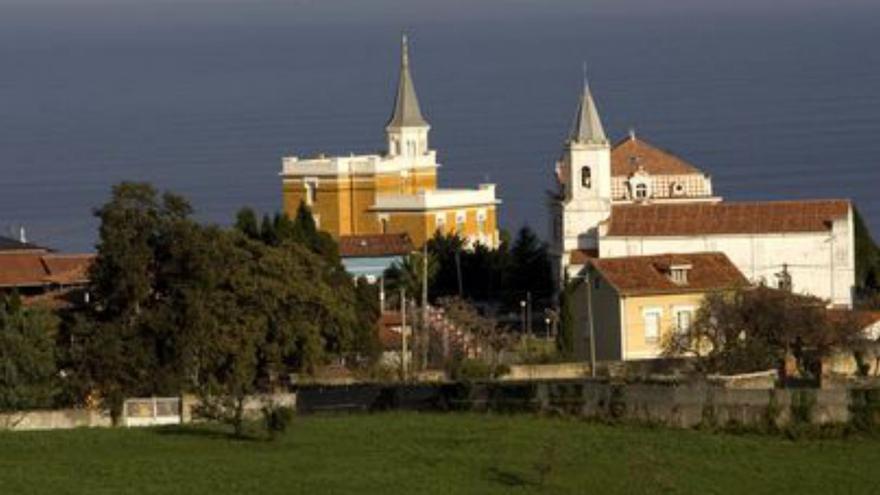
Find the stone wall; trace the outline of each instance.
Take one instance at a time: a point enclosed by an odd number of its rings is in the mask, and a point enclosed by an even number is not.
[[[112,421],[108,413],[104,411],[81,409],[64,409],[60,410],[30,411],[13,414],[0,414],[0,430],[11,430],[15,431],[36,430],[65,429],[97,427],[112,427]],[[262,408],[270,403],[281,406],[296,408],[296,393],[281,393],[280,394],[262,395],[249,397],[245,404],[245,416],[253,420],[259,418]],[[185,394],[180,401],[180,422],[186,424],[198,419],[193,413],[199,402],[195,396]],[[148,422],[141,425],[133,424],[129,426],[147,426]]]
[[[113,425],[109,415],[99,411],[79,409],[65,409],[61,410],[31,411],[13,414],[0,414],[0,430],[7,429],[18,431],[35,430],[66,429],[85,427],[108,427]]]
[[[583,378],[589,375],[589,366],[587,363],[575,362],[567,363],[535,365],[511,365],[509,373],[499,378],[503,381],[536,380],[548,380],[571,379]]]
[[[863,411],[859,419],[880,426],[880,389],[874,390],[846,388],[836,389],[777,389],[731,388],[710,383],[694,384],[642,382],[617,383],[596,379],[522,381],[397,385],[364,384],[344,387],[313,386],[299,387],[297,409],[302,414],[336,411],[362,411],[395,410],[533,412],[570,415],[597,419],[642,422],[689,428],[701,425],[716,426],[737,425],[763,427],[773,425],[781,427],[797,422],[821,425],[852,422],[854,409]]]

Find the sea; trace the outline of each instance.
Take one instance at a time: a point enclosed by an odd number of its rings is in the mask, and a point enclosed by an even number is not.
[[[144,180],[189,198],[200,221],[229,225],[238,209],[247,205],[261,212],[275,212],[281,207],[281,156],[375,152],[382,148],[397,77],[400,34],[408,32],[415,85],[441,162],[440,184],[455,187],[493,181],[499,188],[502,227],[513,231],[526,224],[545,236],[547,225],[546,192],[553,187],[553,167],[573,118],[586,64],[589,80],[609,136],[616,141],[633,129],[639,137],[681,156],[712,175],[715,192],[729,200],[817,198],[851,198],[873,231],[880,236],[880,2],[864,0],[740,0],[736,2],[705,0],[0,0],[0,235],[17,235],[23,226],[28,240],[66,251],[93,251],[98,234],[93,210],[107,200],[113,183]]]

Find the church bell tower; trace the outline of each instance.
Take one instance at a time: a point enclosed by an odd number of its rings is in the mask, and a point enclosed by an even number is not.
[[[428,133],[430,126],[422,115],[410,70],[407,35],[403,34],[401,41],[401,68],[393,113],[386,126],[387,146],[387,152],[388,156],[416,157],[428,153]]]
[[[570,262],[569,258],[572,251],[580,250],[589,253],[598,251],[598,226],[611,215],[611,149],[586,77],[571,131],[565,143],[562,155],[556,166],[559,190],[551,205],[551,219],[554,256],[559,260],[560,280]]]

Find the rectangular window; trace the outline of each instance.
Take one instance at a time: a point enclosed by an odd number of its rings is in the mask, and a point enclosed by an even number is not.
[[[692,322],[693,315],[692,311],[688,310],[679,310],[676,315],[676,324],[678,332],[682,333],[686,333],[690,330]]]
[[[317,185],[317,181],[308,181],[304,183],[306,191],[305,200],[307,206],[311,206],[315,204],[317,199],[316,193]]]
[[[486,212],[482,210],[477,212],[477,223],[478,233],[482,234],[486,232]]]
[[[435,217],[435,226],[436,230],[442,232],[440,233],[445,233],[446,217],[445,213],[438,213]]]
[[[466,212],[456,212],[456,232],[460,234],[464,233],[465,229]]]
[[[644,321],[644,337],[646,343],[658,343],[660,338],[660,332],[661,312],[658,310],[647,310],[643,313]]]

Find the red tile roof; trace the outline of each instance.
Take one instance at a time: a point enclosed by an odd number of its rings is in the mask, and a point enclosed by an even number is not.
[[[721,290],[747,285],[748,281],[723,253],[705,252],[703,253],[673,254],[592,259],[590,263],[602,276],[610,284],[622,295],[637,295],[703,292]],[[676,265],[691,265],[687,272],[687,282],[682,284],[672,281],[668,272],[669,268]]]
[[[849,213],[851,205],[848,200],[808,200],[802,201],[697,203],[613,205],[611,216],[607,223],[606,236],[676,236],[722,234],[747,234],[813,232],[829,231],[834,220],[846,217]]]
[[[611,152],[611,176],[629,176],[636,172],[640,167],[650,175],[688,175],[692,174],[705,175],[702,171],[674,154],[656,147],[634,136],[630,136],[614,145]]]
[[[400,350],[402,347],[402,318],[400,312],[386,312],[381,315],[379,322],[378,336],[384,350]]]
[[[585,265],[589,260],[594,258],[598,258],[599,254],[597,249],[579,249],[573,250],[569,253],[569,258],[570,264],[577,265]]]
[[[385,234],[341,236],[339,240],[339,249],[341,257],[376,257],[406,255],[413,252],[414,248],[409,236],[404,233],[399,234]]]
[[[88,269],[95,258],[92,254],[50,254],[35,252],[11,253],[0,253],[0,287],[38,287],[48,285],[80,285],[88,282]]]

